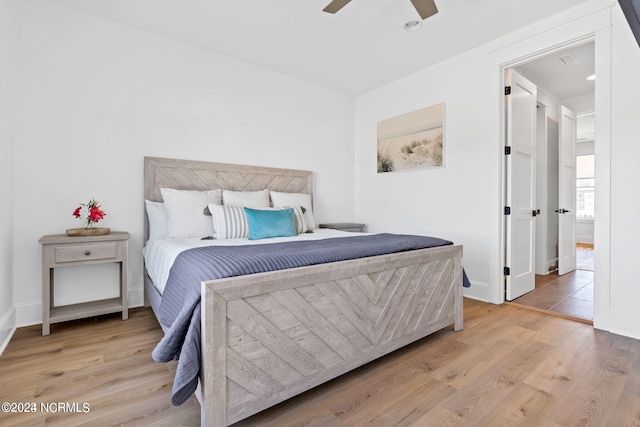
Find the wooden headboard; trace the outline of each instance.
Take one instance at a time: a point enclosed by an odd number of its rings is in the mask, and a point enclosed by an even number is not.
[[[313,194],[313,179],[312,172],[308,171],[250,166],[153,157],[144,157],[144,198],[153,201],[163,201],[160,189],[164,187],[185,190],[204,190],[220,188],[224,190],[245,191],[256,191],[266,189],[280,192],[303,193]],[[144,242],[148,237],[148,219],[145,211],[145,227]]]

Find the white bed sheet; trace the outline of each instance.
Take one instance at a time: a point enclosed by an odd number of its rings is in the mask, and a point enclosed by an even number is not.
[[[154,285],[162,295],[169,276],[169,273],[174,261],[181,252],[193,248],[211,246],[230,246],[264,244],[270,244],[290,241],[309,240],[319,240],[338,237],[359,236],[375,233],[360,233],[348,232],[330,229],[315,229],[313,233],[307,233],[291,237],[283,237],[255,240],[248,240],[247,238],[237,239],[204,240],[196,239],[168,239],[149,241],[144,245],[143,252],[146,270]]]

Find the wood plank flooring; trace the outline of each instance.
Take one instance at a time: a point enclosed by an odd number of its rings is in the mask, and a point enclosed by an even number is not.
[[[172,407],[169,398],[176,363],[160,364],[151,360],[151,351],[163,335],[155,317],[150,308],[130,309],[130,319],[124,321],[117,315],[51,325],[51,335],[42,337],[40,325],[18,329],[0,359],[0,402],[36,403],[37,409],[34,413],[0,413],[0,426],[64,426],[87,425],[99,426],[114,425],[165,425],[182,426],[199,425],[199,405],[195,398],[180,407]],[[65,403],[78,404],[80,412],[47,412],[41,410],[40,403]],[[89,404],[89,412],[83,412],[85,402]]]
[[[448,328],[409,346],[237,424],[241,426],[362,426],[434,426],[438,425],[485,426],[517,425],[530,426],[640,426],[640,341],[595,330],[588,325],[506,305],[498,306],[465,299],[465,329],[459,333]],[[159,364],[151,360],[150,353],[162,333],[150,309],[131,309],[129,321],[122,321],[116,316],[55,324],[49,337],[42,337],[39,326],[19,329],[0,359],[0,402],[40,403],[45,402],[87,402],[91,409],[85,413],[45,413],[39,410],[31,414],[0,413],[0,426],[80,425],[199,426],[199,405],[193,398],[180,407],[170,406],[169,397],[175,363]]]

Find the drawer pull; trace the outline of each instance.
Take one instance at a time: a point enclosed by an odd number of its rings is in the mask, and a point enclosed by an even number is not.
[[[83,253],[87,256],[91,255],[91,251],[88,250]]]

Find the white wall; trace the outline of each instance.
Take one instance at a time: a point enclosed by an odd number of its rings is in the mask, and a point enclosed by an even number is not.
[[[640,288],[638,284],[640,277],[637,267],[638,253],[637,245],[640,240],[640,228],[637,224],[637,214],[640,208],[640,193],[637,188],[637,184],[640,180],[640,171],[637,161],[640,157],[640,145],[637,140],[640,133],[640,123],[638,119],[640,92],[640,50],[619,7],[615,7],[612,14],[611,51],[612,66],[611,91],[611,108],[610,195],[611,205],[610,214],[611,233],[610,237],[611,247],[610,290],[596,288],[596,295],[602,303],[596,306],[596,326],[615,331],[622,334],[640,338]],[[603,181],[607,181],[608,176],[603,177],[597,163],[608,160],[601,153],[600,134],[599,130],[602,126],[602,120],[596,108],[596,196],[595,245],[596,251],[606,237],[601,235],[600,222],[602,215],[598,205],[599,197],[607,197]],[[598,279],[598,260],[596,259],[596,279]],[[602,313],[601,320],[597,315]]]
[[[41,322],[40,236],[65,232],[67,228],[82,226],[70,215],[78,203],[98,198],[108,216],[99,225],[130,232],[129,297],[132,306],[142,304],[143,156],[158,156],[309,170],[315,171],[316,215],[318,222],[354,220],[353,168],[354,158],[354,98],[307,83],[54,4],[36,0],[19,3],[20,55],[15,154],[15,229],[14,294],[18,326]],[[91,268],[74,270],[57,269],[59,303],[70,303],[116,291],[113,282],[103,283],[103,276],[113,276],[107,265],[102,271]],[[91,277],[96,270],[100,277]]]
[[[0,355],[15,329],[15,311],[13,301],[13,177],[12,157],[13,143],[13,115],[11,102],[13,98],[13,73],[10,65],[14,61],[16,37],[14,22],[16,18],[16,4],[14,0],[0,1],[0,199],[2,203],[0,210]]]
[[[486,65],[485,54],[481,49],[476,49],[360,96],[356,99],[356,216],[358,221],[367,223],[370,231],[389,230],[393,232],[413,233],[438,236],[464,245],[464,266],[473,284],[469,290],[483,300],[491,300],[487,291],[491,267],[497,263],[497,236],[500,224],[498,220],[500,190],[497,185],[499,177],[500,157],[493,134],[498,124],[498,96],[499,74]],[[377,174],[376,169],[376,125],[378,121],[439,103],[445,103],[445,166],[441,168]]]
[[[636,285],[638,278],[633,259],[637,251],[634,245],[640,240],[640,231],[634,224],[640,203],[634,183],[640,182],[640,170],[633,165],[640,156],[640,146],[636,143],[640,128],[637,116],[637,101],[640,97],[640,51],[616,3],[606,0],[595,0],[530,26],[481,47],[359,96],[356,101],[356,219],[368,223],[371,230],[393,230],[437,235],[464,245],[464,264],[473,285],[464,291],[467,296],[498,303],[503,297],[502,254],[502,110],[501,68],[523,58],[544,54],[552,47],[596,35],[596,87],[597,177],[596,202],[600,208],[596,225],[596,327],[640,338],[640,288]],[[446,103],[446,168],[397,173],[376,174],[376,121],[441,102]]]

